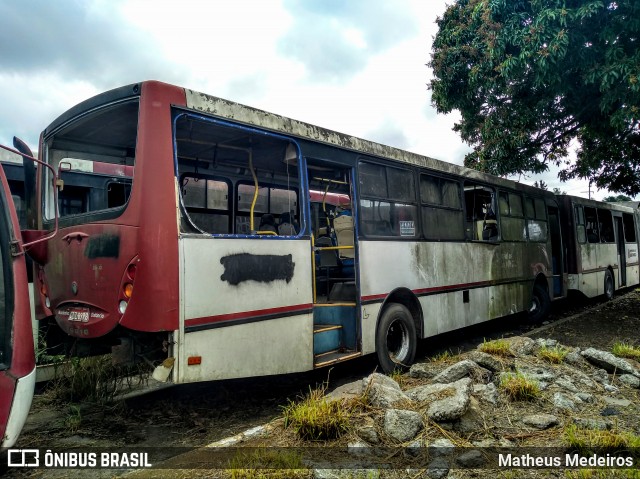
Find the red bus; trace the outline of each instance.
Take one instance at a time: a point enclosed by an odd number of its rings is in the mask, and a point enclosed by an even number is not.
[[[538,321],[548,313],[550,301],[565,294],[554,290],[552,262],[563,264],[558,221],[556,198],[551,193],[411,153],[342,134],[176,86],[150,81],[112,90],[82,102],[53,121],[41,134],[39,155],[61,175],[102,170],[107,164],[121,169],[122,177],[106,181],[107,201],[72,202],[61,208],[48,171],[38,171],[38,229],[51,230],[59,209],[60,235],[32,254],[37,266],[36,283],[45,322],[60,332],[70,354],[83,355],[113,352],[116,358],[154,361],[176,383],[305,371],[376,352],[384,371],[412,364],[418,339],[510,314],[527,312]]]
[[[34,346],[32,330],[26,265],[18,217],[4,172],[0,167],[0,254],[2,258],[2,272],[0,276],[0,307],[2,311],[0,318],[0,435],[2,448],[11,447],[16,441],[28,414],[33,396],[36,376]]]

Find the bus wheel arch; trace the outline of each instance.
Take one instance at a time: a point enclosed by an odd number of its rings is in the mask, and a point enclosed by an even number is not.
[[[536,277],[533,286],[531,303],[527,315],[527,321],[532,324],[538,324],[545,320],[549,314],[551,306],[551,301],[549,293],[547,278],[541,274]]]
[[[613,273],[611,267],[609,267],[605,270],[604,283],[604,294],[607,300],[612,300],[614,296],[615,286],[615,282]]]
[[[404,288],[392,292],[383,303],[377,322],[375,339],[376,351],[381,368],[386,373],[391,373],[396,370],[406,369],[413,363],[417,347],[417,339],[422,329],[422,311],[418,300],[412,292]]]

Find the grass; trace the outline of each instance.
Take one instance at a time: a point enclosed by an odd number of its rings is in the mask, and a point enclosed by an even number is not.
[[[330,401],[325,398],[323,389],[315,389],[299,402],[291,402],[283,408],[284,424],[286,428],[292,428],[301,439],[314,441],[319,440],[330,440],[337,439],[348,430],[350,421],[350,412],[338,401]]]
[[[512,357],[513,355],[509,348],[509,344],[506,340],[502,339],[497,339],[489,341],[484,340],[483,343],[478,346],[478,350],[490,354],[505,357]]]
[[[240,450],[231,460],[228,467],[229,477],[233,479],[273,479],[304,478],[311,477],[312,471],[305,467],[303,463],[301,454],[292,451],[274,450],[270,450],[267,448],[258,448],[245,452]]]
[[[543,346],[537,351],[537,356],[546,361],[553,364],[558,364],[563,362],[565,357],[568,353],[568,350],[560,346],[551,347]]]
[[[521,373],[512,374],[504,375],[501,379],[499,387],[503,390],[509,399],[513,401],[532,401],[536,399],[540,396],[540,389],[537,381],[531,380]]]
[[[431,362],[445,362],[449,360],[451,360],[458,357],[460,353],[454,353],[449,350],[446,350],[433,356],[429,358],[430,363]]]
[[[632,359],[640,361],[640,348],[631,345],[623,342],[616,342],[612,348],[613,354],[619,357]]]
[[[58,365],[56,369],[56,378],[48,385],[48,395],[52,400],[66,403],[70,402],[91,401],[102,404],[112,401],[117,393],[132,387],[134,381],[140,383],[146,380],[148,372],[148,366],[141,364],[130,366],[113,366],[109,355],[84,358],[71,358],[67,361]]]
[[[640,437],[627,432],[612,430],[600,430],[584,429],[580,428],[575,425],[569,425],[564,432],[565,440],[568,447],[583,455],[591,454],[593,450],[619,451],[627,449],[636,449],[640,448]]]
[[[576,471],[565,471],[565,476],[569,479],[610,479],[614,478],[629,479],[640,479],[640,471],[632,469],[612,469],[608,468],[606,469],[580,469]]]
[[[70,404],[68,413],[64,420],[64,425],[70,434],[75,434],[79,430],[82,420],[81,410],[79,405]]]

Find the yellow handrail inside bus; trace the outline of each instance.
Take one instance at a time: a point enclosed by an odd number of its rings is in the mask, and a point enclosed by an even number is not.
[[[254,182],[254,193],[250,209],[250,230],[253,234],[254,230],[254,210],[258,195],[258,190],[259,188],[257,176],[254,170],[252,160],[252,151],[251,149],[248,151],[249,155],[249,168],[251,172]],[[257,234],[261,234],[259,231]]]

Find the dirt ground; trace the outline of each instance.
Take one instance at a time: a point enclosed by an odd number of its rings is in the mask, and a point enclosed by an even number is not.
[[[67,404],[52,400],[47,390],[36,396],[26,425],[16,447],[65,448],[81,446],[113,448],[120,446],[153,447],[164,446],[199,447],[270,421],[281,415],[282,407],[328,379],[331,388],[371,373],[376,368],[375,358],[369,357],[336,368],[289,376],[225,381],[176,387],[112,404]],[[567,346],[591,347],[609,350],[615,342],[624,341],[637,346],[640,342],[640,289],[625,292],[610,302],[587,301],[583,298],[555,304],[549,321],[540,328],[523,327],[512,317],[420,342],[417,361],[446,350],[458,352],[474,348],[485,339],[526,334],[532,337],[552,338]],[[7,477],[53,477],[41,471],[10,470]],[[114,472],[102,477],[113,477]]]

